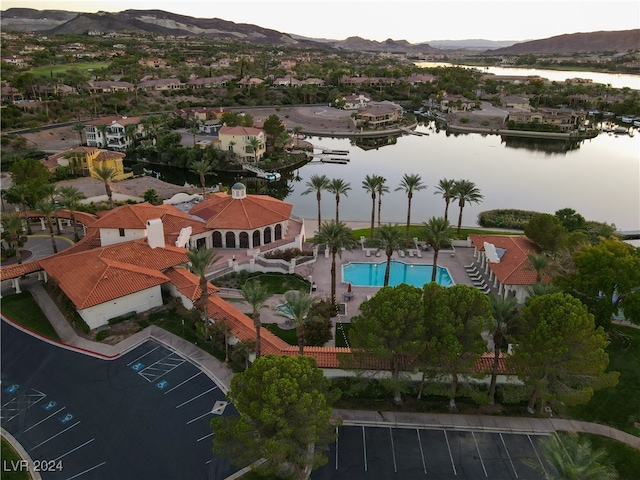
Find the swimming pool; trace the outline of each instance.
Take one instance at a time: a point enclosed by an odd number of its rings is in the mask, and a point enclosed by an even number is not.
[[[354,286],[382,287],[384,283],[384,277],[386,266],[386,262],[376,263],[369,263],[354,262],[342,266],[343,282],[350,283]],[[401,283],[405,283],[416,286],[421,288],[426,283],[431,282],[432,270],[432,265],[416,264],[408,264],[398,261],[392,261],[390,271],[389,286],[396,286]],[[447,269],[438,265],[437,270],[436,281],[439,285],[446,286],[454,285],[454,283]]]

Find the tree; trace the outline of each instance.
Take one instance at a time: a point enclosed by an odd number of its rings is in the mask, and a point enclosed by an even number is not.
[[[593,317],[579,300],[567,294],[558,293],[547,295],[530,297],[521,310],[521,328],[515,340],[514,354],[508,359],[529,391],[528,411],[533,414],[537,403],[542,411],[546,403],[558,401],[569,406],[587,402],[593,394],[593,390],[617,384],[619,372],[605,372],[609,359],[605,349],[607,345],[607,335],[601,327],[596,328]]]
[[[524,229],[525,235],[545,252],[555,252],[557,247],[561,242],[567,233],[567,231],[562,224],[561,220],[556,216],[548,214],[540,214],[533,217],[527,224]]]
[[[383,250],[387,258],[383,286],[388,286],[390,276],[391,258],[394,251],[403,250],[403,234],[397,226],[385,225],[377,230],[374,240],[374,244],[379,250]]]
[[[49,182],[51,176],[49,171],[45,165],[38,160],[31,158],[26,158],[15,161],[8,169],[11,172],[13,185],[24,185],[28,188],[29,196],[29,202],[32,206],[41,198],[40,191],[41,187]]]
[[[486,343],[481,335],[491,315],[488,297],[476,288],[461,284],[446,288],[432,282],[423,287],[424,322],[427,342],[427,354],[424,360],[423,370],[438,378],[444,375],[452,377],[449,392],[449,405],[451,410],[456,409],[456,400],[460,381],[474,372],[475,363],[486,350]]]
[[[382,177],[375,175],[369,175],[367,174],[364,181],[362,183],[362,187],[365,191],[371,195],[372,203],[371,215],[370,238],[373,238],[374,232],[375,214],[375,210],[377,191],[378,185]]]
[[[57,245],[56,244],[53,226],[52,218],[54,214],[55,210],[54,206],[50,201],[46,200],[41,200],[36,204],[36,209],[40,211],[44,216],[49,229],[52,247],[54,253],[58,253]]]
[[[75,187],[71,186],[65,186],[60,188],[60,192],[62,204],[69,210],[74,233],[74,241],[78,242],[79,238],[77,230],[77,223],[75,217],[75,213],[81,201],[87,197]]]
[[[143,194],[143,199],[144,201],[153,205],[160,205],[163,203],[156,190],[154,189],[147,189]]]
[[[113,209],[114,205],[113,200],[113,194],[112,189],[110,183],[116,178],[117,174],[114,168],[110,167],[106,165],[100,165],[93,170],[93,177],[103,181],[105,188],[106,193],[109,201],[110,208]]]
[[[489,332],[493,341],[494,351],[494,358],[488,395],[490,404],[495,403],[495,395],[496,383],[499,367],[499,360],[501,351],[507,346],[509,335],[512,330],[517,317],[517,311],[516,306],[517,302],[516,298],[490,296],[491,317],[489,323]]]
[[[586,221],[584,217],[571,208],[565,208],[555,212],[555,216],[559,218],[562,224],[567,231],[570,232],[583,229],[586,225]]]
[[[332,260],[331,267],[331,301],[334,308],[337,308],[336,293],[336,255],[341,256],[342,248],[350,250],[358,244],[353,234],[352,230],[343,223],[338,223],[332,220],[322,224],[318,233],[314,239],[314,245],[324,244],[331,253]]]
[[[256,360],[251,368],[234,375],[228,397],[240,413],[240,417],[232,416],[219,417],[211,421],[214,434],[213,449],[216,454],[229,458],[235,465],[244,466],[262,460],[266,460],[252,467],[259,473],[286,479],[308,479],[312,470],[325,464],[327,459],[324,453],[335,439],[335,425],[331,423],[332,406],[340,394],[330,389],[329,381],[317,367],[314,359],[309,357],[279,357],[267,355]]]
[[[75,132],[79,135],[79,145],[81,145],[84,143],[83,140],[83,134],[85,130],[85,125],[81,122],[77,122],[73,124],[72,129]]]
[[[8,202],[13,203],[18,203],[21,205],[23,214],[25,219],[27,230],[27,234],[31,236],[32,231],[28,216],[28,206],[30,194],[30,191],[28,186],[24,184],[15,184],[10,187],[5,196]]]
[[[256,358],[261,357],[261,329],[260,310],[266,306],[266,300],[271,296],[269,290],[259,282],[249,281],[242,286],[241,291],[242,296],[252,309],[252,313],[251,315],[256,333]]]
[[[275,145],[275,141],[283,132],[286,136],[286,127],[282,124],[282,120],[275,114],[271,114],[263,123],[263,129],[265,133],[271,140]],[[286,138],[289,138],[288,134]]]
[[[260,140],[256,137],[251,137],[248,142],[252,152],[253,152],[254,160],[255,162],[259,161],[258,152],[261,146],[262,145]]]
[[[306,195],[310,193],[316,193],[317,206],[318,220],[318,232],[320,231],[321,225],[321,192],[324,190],[328,190],[329,180],[326,175],[320,175],[314,174],[310,176],[310,180],[306,182],[307,190],[303,191],[301,195]]]
[[[422,302],[422,290],[416,287],[403,283],[395,287],[384,286],[374,297],[360,304],[360,313],[351,319],[351,329],[349,333],[349,344],[351,345],[353,358],[346,361],[345,366],[353,366],[366,369],[370,367],[371,357],[384,362],[391,374],[391,380],[387,385],[393,394],[394,400],[399,405],[402,401],[402,372],[413,370],[417,359],[425,348]]]
[[[590,312],[595,316],[596,324],[605,327],[610,324],[612,316],[620,311],[624,313],[626,319],[640,325],[640,322],[640,248],[615,239],[603,240],[598,244],[593,246],[587,246],[577,251],[573,256],[574,269],[553,279],[554,283],[587,305]]]
[[[192,173],[198,174],[202,189],[202,194],[204,200],[205,197],[205,177],[208,175],[216,175],[212,164],[205,160],[193,161],[189,169]]]
[[[402,181],[400,182],[400,186],[395,189],[396,191],[403,190],[406,192],[408,201],[406,231],[406,236],[405,247],[409,248],[410,227],[411,209],[413,194],[414,191],[419,191],[427,188],[427,186],[423,184],[420,175],[416,174],[404,174]]]
[[[529,264],[527,268],[536,272],[536,283],[541,283],[544,275],[546,273],[551,270],[552,264],[552,259],[548,255],[544,254],[540,254],[528,253],[527,256],[527,260]]]
[[[445,245],[450,244],[452,237],[452,233],[450,229],[450,225],[446,217],[431,217],[427,222],[423,222],[423,233],[428,242],[434,250],[433,268],[431,281],[435,283],[437,276],[437,272],[438,268],[437,263],[440,249]]]
[[[109,129],[108,125],[104,124],[96,125],[96,129],[99,135],[100,140],[100,144],[102,148],[106,148],[107,146],[107,136]]]
[[[457,235],[460,235],[464,207],[468,203],[479,203],[483,197],[480,193],[480,191],[473,182],[466,180],[459,180],[455,182],[455,197],[458,201],[459,211],[459,215],[457,229]]]
[[[56,226],[56,230],[58,235],[62,234],[59,221],[58,214],[58,210],[56,204],[56,198],[60,193],[60,192],[56,185],[51,183],[46,183],[48,184],[43,185],[41,189],[42,193],[46,199],[50,202],[53,207],[53,214]]]
[[[610,464],[606,450],[602,449],[593,449],[591,442],[587,439],[581,440],[578,434],[573,432],[562,434],[553,434],[541,440],[543,458],[552,468],[554,472],[547,472],[539,462],[525,461],[527,465],[543,473],[546,480],[618,480],[618,474],[614,467]]]
[[[386,178],[380,176],[379,181],[377,185],[378,203],[378,227],[382,226],[381,225],[381,213],[382,197],[384,193],[389,193],[390,189],[386,184]]]
[[[435,189],[434,194],[440,194],[445,201],[445,207],[444,218],[448,220],[448,211],[451,200],[455,198],[455,192],[456,180],[443,178],[439,182]]]
[[[18,215],[12,214],[4,214],[1,218],[2,231],[1,234],[1,239],[7,243],[9,248],[15,252],[16,259],[18,264],[22,263],[21,249],[25,244],[27,240],[23,225],[23,220]]]
[[[199,277],[199,287],[200,293],[197,305],[201,312],[203,320],[206,322],[208,315],[208,294],[209,296],[208,282],[206,278],[206,274],[209,266],[220,260],[221,256],[216,254],[214,250],[202,247],[197,249],[190,249],[186,254],[190,265],[190,269],[195,275]]]
[[[339,208],[340,198],[343,194],[347,198],[347,193],[351,188],[350,183],[346,182],[340,178],[335,178],[330,180],[327,186],[326,190],[331,193],[335,196],[336,206],[336,215],[335,222],[339,224]]]
[[[287,291],[284,296],[286,304],[286,309],[277,314],[288,319],[294,324],[298,341],[299,355],[304,355],[304,347],[305,343],[304,332],[305,325],[309,320],[309,314],[313,305],[317,299],[307,293],[296,291]]]

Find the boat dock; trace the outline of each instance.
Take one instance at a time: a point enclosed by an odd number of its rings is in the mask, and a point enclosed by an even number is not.
[[[428,133],[420,132],[404,127],[399,127],[400,130],[406,133],[418,136],[422,136],[429,135]]]
[[[281,178],[281,174],[278,172],[267,172],[260,168],[243,162],[242,166],[243,170],[251,171],[256,174],[259,178],[263,178],[269,180],[278,180]]]

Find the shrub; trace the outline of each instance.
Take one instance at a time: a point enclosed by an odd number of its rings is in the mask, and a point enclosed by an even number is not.
[[[481,227],[488,228],[502,228],[523,230],[530,220],[539,214],[539,212],[529,211],[514,209],[498,209],[481,212],[478,216],[478,223]]]
[[[109,325],[114,325],[130,319],[134,317],[137,313],[134,311],[115,317],[108,320]]]
[[[467,117],[462,117],[461,116],[460,121],[462,124],[466,124],[469,123],[470,119]]]
[[[102,330],[96,333],[96,341],[100,342],[101,341],[108,337],[110,334],[109,330]]]

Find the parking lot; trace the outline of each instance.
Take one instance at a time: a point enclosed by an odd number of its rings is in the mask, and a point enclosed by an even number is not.
[[[149,340],[115,360],[102,360],[77,353],[38,340],[2,321],[2,381],[0,389],[1,425],[19,441],[35,462],[48,471],[41,471],[43,479],[203,479],[224,478],[233,471],[226,460],[213,456],[210,420],[217,415],[227,415],[236,413],[214,381],[185,358],[160,344]]]
[[[329,463],[312,474],[314,480],[333,479],[363,480],[464,479],[484,479],[501,480],[513,479],[542,480],[544,476],[522,462],[527,459],[540,464],[539,436],[522,434],[415,428],[396,428],[377,426],[343,426],[338,428],[338,440],[328,452]]]

